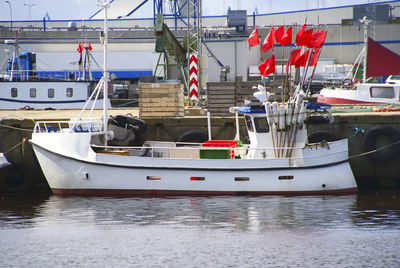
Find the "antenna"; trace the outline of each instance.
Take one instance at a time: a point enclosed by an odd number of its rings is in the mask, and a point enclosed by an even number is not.
[[[27,7],[28,7],[28,20],[31,20],[31,8],[36,5],[31,3],[27,3],[23,5]]]
[[[367,64],[368,45],[368,25],[371,20],[367,20],[367,18],[365,15],[362,20],[358,20],[364,25],[364,57],[363,62],[364,60],[363,69],[363,82],[364,84],[366,80]]]

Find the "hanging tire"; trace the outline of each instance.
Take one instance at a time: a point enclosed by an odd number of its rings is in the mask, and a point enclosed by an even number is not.
[[[33,177],[28,166],[20,162],[15,162],[10,165],[8,169],[7,176],[3,180],[4,192],[11,193],[28,192],[33,189],[34,181]]]
[[[144,133],[148,128],[147,123],[143,120],[131,116],[125,115],[119,115],[115,116],[111,116],[109,120],[109,124],[110,124],[126,129],[124,128],[134,131],[136,136],[138,136]]]
[[[325,131],[316,131],[314,132],[313,132],[308,135],[308,143],[318,143],[323,141],[330,142],[334,141],[339,140],[339,138]]]
[[[180,142],[187,142],[202,143],[208,140],[208,135],[203,132],[199,130],[190,130],[188,131],[187,131],[180,136],[177,141]]]
[[[370,152],[378,149],[376,142],[379,137],[386,137],[393,145],[385,149],[380,150],[367,155],[369,157],[377,162],[385,162],[393,159],[399,154],[400,150],[400,133],[396,130],[391,127],[387,126],[378,125],[371,128],[365,133],[365,139],[364,137],[363,147],[365,152]]]
[[[8,172],[9,166],[4,166],[0,168],[0,193],[2,193],[5,189],[5,185],[6,177]]]

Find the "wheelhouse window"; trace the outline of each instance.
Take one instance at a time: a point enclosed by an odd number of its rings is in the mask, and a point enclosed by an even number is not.
[[[255,117],[254,120],[256,131],[258,133],[268,133],[269,131],[269,127],[267,119],[267,117]]]
[[[386,98],[391,99],[395,97],[394,87],[378,87],[374,86],[370,88],[370,96],[374,98]]]
[[[36,88],[30,88],[30,98],[36,98],[37,95]]]
[[[11,97],[15,98],[18,97],[18,89],[16,88],[11,88]]]
[[[49,88],[48,91],[48,98],[54,98],[55,95],[54,88]]]
[[[254,129],[251,118],[250,116],[246,115],[245,118],[246,125],[249,132],[254,132]]]
[[[73,97],[73,88],[67,88],[66,91],[66,96],[69,97]]]

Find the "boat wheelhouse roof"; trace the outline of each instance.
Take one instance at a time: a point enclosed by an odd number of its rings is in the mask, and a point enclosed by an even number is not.
[[[265,106],[261,105],[250,105],[252,106],[246,106],[238,107],[234,108],[240,113],[247,114],[255,114],[264,113],[265,115]]]

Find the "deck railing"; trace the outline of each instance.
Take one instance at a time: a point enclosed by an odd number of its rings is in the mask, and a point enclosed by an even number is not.
[[[48,133],[53,132],[57,133],[58,132],[60,133],[69,131],[74,132],[100,132],[102,129],[102,123],[101,119],[95,118],[85,118],[78,121],[73,130],[71,128],[76,120],[72,119],[69,121],[40,121],[36,122],[34,129],[34,133]]]

